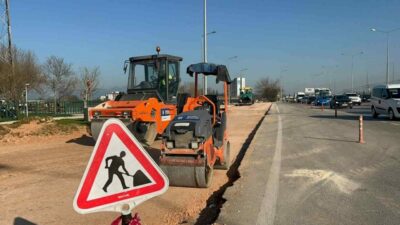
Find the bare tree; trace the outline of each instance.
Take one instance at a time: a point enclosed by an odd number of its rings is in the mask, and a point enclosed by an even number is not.
[[[84,108],[87,108],[88,106],[87,102],[91,100],[94,92],[97,90],[99,83],[100,70],[98,66],[92,69],[85,67],[81,69],[81,76],[80,85],[82,90],[81,94],[84,101]]]
[[[22,100],[26,84],[30,84],[30,88],[34,89],[38,92],[42,91],[41,90],[41,86],[45,81],[45,79],[41,72],[37,59],[34,53],[30,51],[26,51],[19,49],[14,46],[12,50],[13,52],[13,69],[8,62],[0,61],[0,96],[5,99],[11,101],[15,104]],[[9,51],[4,46],[0,46],[0,54],[4,54],[4,51]]]
[[[268,78],[263,78],[258,81],[255,88],[256,94],[260,97],[269,101],[275,101],[277,100],[277,96],[279,92],[280,88],[279,83],[279,79],[275,80],[271,80],[267,77]]]
[[[178,89],[178,93],[188,93],[192,95],[194,94],[194,90],[195,84],[194,82],[185,82],[180,85]],[[208,87],[207,90],[209,94],[218,94],[218,90],[214,89],[210,87]],[[203,88],[202,87],[198,87],[198,93],[200,96],[203,92]]]
[[[57,101],[62,99],[67,96],[71,96],[75,90],[78,81],[72,68],[72,64],[66,63],[63,58],[54,56],[50,56],[52,57],[47,58],[46,62],[42,66],[44,74],[46,78],[46,86],[49,88],[53,95],[54,103],[54,108],[55,114],[57,111]]]

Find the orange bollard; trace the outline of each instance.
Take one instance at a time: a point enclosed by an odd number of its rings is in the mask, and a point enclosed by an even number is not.
[[[324,111],[324,104],[321,104],[321,111]]]
[[[364,139],[363,128],[363,115],[360,115],[359,118],[359,142],[360,144],[364,144],[365,143]]]

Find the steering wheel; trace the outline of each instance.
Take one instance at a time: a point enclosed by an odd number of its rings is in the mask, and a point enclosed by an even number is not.
[[[140,82],[140,84],[136,87],[143,89],[151,88],[152,87],[151,83],[150,83],[146,81],[144,81]]]

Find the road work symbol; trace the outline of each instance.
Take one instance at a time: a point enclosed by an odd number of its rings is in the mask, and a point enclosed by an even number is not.
[[[169,186],[169,182],[166,176],[142,146],[121,121],[117,119],[109,119],[103,126],[74,199],[73,207],[76,211],[83,214],[86,213],[102,211],[113,211],[122,212],[123,205],[129,205],[130,210],[139,204],[151,198],[164,193]]]
[[[127,189],[128,188],[125,183],[125,181],[123,177],[121,172],[118,169],[121,167],[124,171],[126,175],[130,176],[128,172],[125,167],[125,165],[123,159],[126,155],[126,151],[121,151],[120,156],[113,156],[107,157],[105,161],[106,165],[105,168],[108,169],[108,179],[103,188],[104,192],[107,192],[107,187],[112,183],[114,175],[117,175],[121,183],[123,189]],[[111,159],[111,165],[109,166],[108,162],[110,161]]]

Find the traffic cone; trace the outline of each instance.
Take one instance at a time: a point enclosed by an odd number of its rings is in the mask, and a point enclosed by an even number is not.
[[[360,115],[359,118],[359,142],[360,144],[364,144],[365,143],[364,139],[363,126],[363,115]]]

